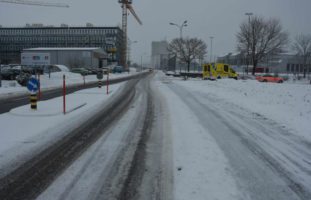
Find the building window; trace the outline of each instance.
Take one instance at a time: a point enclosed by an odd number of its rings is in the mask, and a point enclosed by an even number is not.
[[[299,64],[296,64],[296,70],[295,71],[296,73],[299,72]]]
[[[287,64],[286,71],[289,72],[290,72],[290,64]]]
[[[293,63],[291,66],[291,72],[294,73],[295,69],[295,65]]]

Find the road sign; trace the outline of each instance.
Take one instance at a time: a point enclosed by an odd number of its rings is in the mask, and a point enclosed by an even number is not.
[[[27,89],[31,92],[35,92],[33,93],[37,92],[37,91],[39,87],[39,81],[35,78],[32,77],[28,82],[27,87]]]

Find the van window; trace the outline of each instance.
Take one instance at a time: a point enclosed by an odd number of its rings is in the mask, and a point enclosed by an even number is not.
[[[224,65],[224,71],[227,72],[228,72],[229,66],[228,65]]]

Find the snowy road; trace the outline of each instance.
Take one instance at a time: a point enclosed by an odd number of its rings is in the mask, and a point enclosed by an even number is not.
[[[145,172],[145,164],[146,152],[145,145],[150,135],[151,125],[153,121],[153,111],[152,100],[149,91],[149,85],[150,77],[140,81],[135,89],[136,93],[133,102],[127,107],[129,108],[122,117],[116,120],[111,128],[103,133],[101,138],[93,145],[78,159],[37,198],[40,199],[116,199],[132,199],[139,195],[137,191],[141,183],[141,178]],[[156,154],[155,158],[159,157]]]

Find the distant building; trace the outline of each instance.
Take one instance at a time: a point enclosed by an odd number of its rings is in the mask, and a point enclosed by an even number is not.
[[[57,65],[64,65],[70,68],[83,67],[88,67],[88,68],[92,67],[94,68],[103,67],[107,65],[107,52],[100,48],[31,48],[29,49],[24,49],[21,54],[21,64],[28,66],[34,66]]]
[[[169,56],[168,50],[167,49],[168,45],[167,41],[154,41],[153,40],[152,45],[151,62],[152,66],[157,69],[163,69],[167,68],[168,64]]]
[[[35,48],[42,47],[46,48],[55,47],[59,48],[78,47],[92,47],[101,48],[109,53],[113,51],[114,53],[109,56],[110,60],[118,62],[120,61],[120,51],[123,43],[122,40],[122,30],[118,27],[96,27],[89,23],[88,23],[86,27],[71,27],[63,23],[60,27],[46,26],[42,24],[28,24],[24,27],[16,27],[12,28],[6,27],[0,27],[0,57],[1,63],[20,63],[20,54],[23,49]]]

